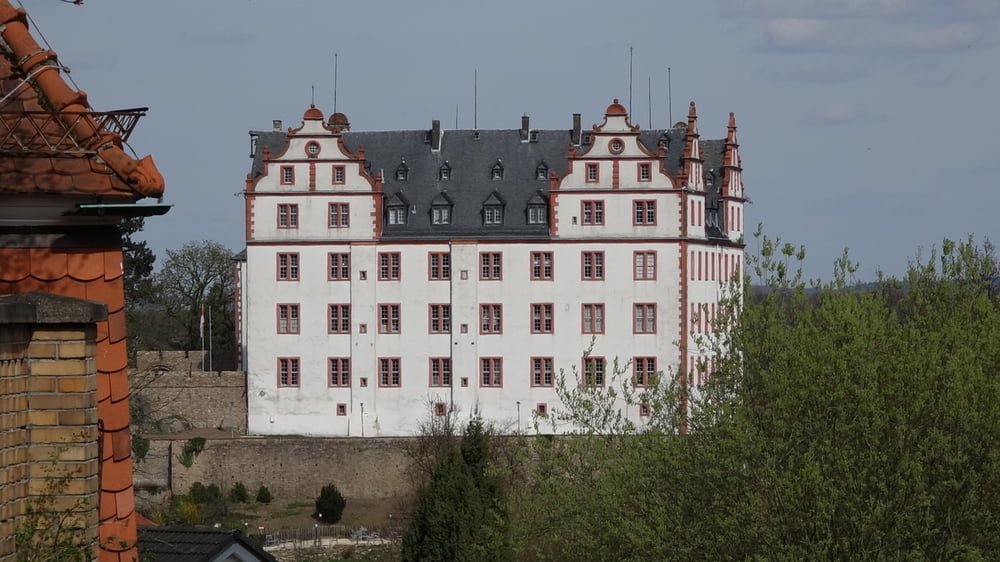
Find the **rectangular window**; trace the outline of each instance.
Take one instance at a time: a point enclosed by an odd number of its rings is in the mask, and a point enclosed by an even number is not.
[[[656,328],[655,316],[656,304],[643,303],[634,305],[634,333],[656,333]]]
[[[434,404],[434,415],[439,417],[447,415],[447,404],[443,402],[438,402]]]
[[[277,279],[280,281],[299,281],[299,253],[279,253],[277,256]]]
[[[596,163],[586,163],[586,181],[591,183],[599,181],[599,165]]]
[[[289,185],[294,183],[294,167],[290,166],[283,166],[280,168],[281,182],[282,185]]]
[[[604,357],[588,357],[584,357],[583,364],[583,384],[587,386],[592,386],[603,387],[605,384],[605,367],[606,363]]]
[[[484,224],[491,225],[495,225],[502,224],[503,210],[501,206],[493,205],[484,207]]]
[[[531,280],[553,280],[553,252],[531,252]]]
[[[489,357],[485,358],[481,358],[481,386],[486,387],[498,387],[502,386],[502,358],[498,357]]]
[[[300,363],[299,358],[278,358],[278,387],[298,387],[300,383]]]
[[[531,304],[532,315],[531,322],[531,332],[536,334],[541,333],[553,333],[553,304],[549,303],[543,304]]]
[[[432,207],[432,224],[441,225],[450,224],[450,207],[446,206],[439,206]]]
[[[329,203],[329,228],[348,228],[350,212],[348,203]]]
[[[400,253],[396,252],[384,252],[378,254],[379,262],[379,281],[392,280],[400,280]]]
[[[656,251],[636,251],[634,254],[634,280],[656,280]]]
[[[656,225],[656,201],[650,200],[638,200],[633,202],[634,212],[634,225]]]
[[[589,334],[597,334],[604,333],[604,304],[582,304],[582,333]]]
[[[484,304],[480,306],[480,318],[481,334],[498,334],[502,333],[502,304]]]
[[[531,386],[538,387],[550,387],[554,386],[553,361],[553,357],[531,357],[531,363],[532,373]]]
[[[350,280],[350,253],[328,253],[329,273],[328,280]]]
[[[581,274],[583,280],[604,280],[604,251],[593,252],[581,252]]]
[[[333,184],[345,184],[345,166],[333,166]]]
[[[329,381],[329,387],[350,387],[350,373],[351,361],[349,357],[328,357]]]
[[[502,252],[482,252],[480,256],[481,267],[480,274],[480,280],[502,280]]]
[[[582,225],[604,225],[604,201],[583,201],[581,202]]]
[[[379,304],[379,333],[388,334],[396,334],[400,333],[400,304]]]
[[[430,252],[428,255],[428,276],[430,280],[445,280],[450,279],[450,271],[451,267],[450,260],[450,254],[446,252]]]
[[[650,386],[652,378],[656,373],[656,357],[634,357],[633,362],[634,376],[633,381],[635,386],[640,387]]]
[[[651,167],[650,163],[640,163],[638,166],[638,181],[651,181]]]
[[[397,357],[391,358],[379,358],[379,387],[401,387],[401,360]]]
[[[389,207],[387,212],[388,216],[388,223],[391,225],[406,225],[406,207],[399,206]]]
[[[450,304],[431,304],[429,307],[429,333],[449,333],[451,329]]]
[[[546,207],[539,205],[533,205],[528,207],[528,224],[546,224],[547,222]]]
[[[277,204],[278,212],[278,228],[283,229],[291,229],[298,228],[298,204]]]
[[[299,333],[299,304],[279,304],[277,307],[277,333],[282,334],[295,334]]]
[[[339,416],[346,416],[347,414],[347,404],[345,403],[338,403],[336,407],[336,415]]]
[[[351,329],[350,314],[350,304],[331,304],[329,307],[329,324],[328,329],[329,333],[341,333],[345,334],[350,333]]]
[[[429,376],[429,386],[434,387],[446,387],[451,386],[452,382],[451,363],[451,359],[446,357],[430,357]]]

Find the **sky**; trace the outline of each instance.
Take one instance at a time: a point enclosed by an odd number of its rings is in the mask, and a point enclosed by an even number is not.
[[[724,138],[729,111],[736,114],[745,188],[751,201],[745,211],[748,234],[760,222],[769,235],[807,248],[806,276],[827,278],[846,247],[859,266],[858,281],[871,280],[879,270],[899,276],[911,260],[928,254],[944,238],[988,238],[1000,244],[1000,142],[1000,3],[996,0],[710,0],[675,2],[660,0],[577,1],[398,0],[342,2],[323,0],[85,0],[81,6],[57,0],[21,0],[39,31],[97,111],[149,107],[128,142],[139,157],[150,153],[166,180],[167,215],[148,219],[143,234],[162,265],[166,252],[191,241],[215,240],[238,252],[244,240],[242,188],[250,165],[249,130],[269,130],[273,119],[296,128],[312,100],[327,116],[333,111],[336,60],[336,107],[350,118],[353,130],[428,129],[434,118],[451,127],[519,128],[521,114],[529,114],[532,128],[570,129],[573,113],[582,113],[584,126],[602,122],[604,109],[616,97],[630,108],[632,123],[659,129],[684,118],[689,100],[697,103],[701,138]]]

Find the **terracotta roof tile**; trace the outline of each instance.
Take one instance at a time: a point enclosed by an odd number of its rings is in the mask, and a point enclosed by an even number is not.
[[[126,400],[115,401],[113,399],[108,402],[103,402],[99,403],[99,416],[102,420],[104,424],[104,431],[107,433],[113,433],[128,428],[129,422],[129,406]],[[108,451],[105,451],[105,458],[107,458]]]
[[[116,403],[127,399],[129,395],[129,384],[126,369],[121,369],[123,370],[110,374],[111,390],[111,400]],[[125,407],[125,411],[128,412],[128,406],[126,403]]]
[[[99,345],[101,345],[106,342],[107,342],[109,334],[108,325],[106,321],[102,321],[97,323],[97,334],[95,340]]]
[[[127,335],[126,326],[126,317],[122,302],[122,306],[115,312],[110,312],[112,306],[109,306],[109,314],[108,318],[109,332],[109,339],[112,344],[124,341]],[[120,347],[125,348],[124,344]]]
[[[103,492],[118,492],[132,486],[132,477],[131,464],[124,462],[107,462],[102,465],[101,484]],[[116,510],[119,518],[129,513],[121,513],[120,508]],[[121,503],[121,498],[116,498],[114,502]],[[106,494],[102,492],[102,500],[106,499]]]
[[[116,493],[117,515],[119,519],[123,519],[131,515],[135,510],[135,501],[133,493]],[[127,484],[131,487],[131,463],[117,463],[120,464],[128,464],[127,471],[128,480]]]
[[[99,403],[109,400],[111,395],[110,379],[111,375],[108,373],[101,373],[100,371],[97,375],[97,399]]]
[[[48,283],[50,293],[82,299],[86,299],[86,285],[68,276],[55,280]]]
[[[23,10],[16,10],[5,0],[0,0],[0,37],[4,43],[0,60],[0,91],[14,93],[4,101],[0,112],[7,138],[8,148],[0,151],[9,153],[23,145],[32,147],[28,154],[0,157],[0,192],[77,194],[110,196],[115,195],[135,199],[147,196],[158,197],[163,193],[164,181],[151,158],[133,159],[124,152],[121,135],[104,128],[90,108],[85,95],[70,88],[60,74],[61,68],[55,61],[55,53],[43,50],[29,32]],[[23,86],[25,76],[32,76],[27,87]]]
[[[128,550],[128,545],[133,543],[128,541],[128,537],[136,538],[136,531],[133,523],[130,528],[123,522],[104,522],[99,527],[99,544],[102,549],[112,552],[123,552]],[[103,555],[99,560],[104,560]]]
[[[129,427],[127,425],[122,429],[115,432],[112,437],[112,444],[114,456],[114,461],[117,463],[127,464],[129,472],[131,469],[131,444]],[[128,406],[126,401],[125,406],[125,411],[128,412]]]
[[[115,493],[103,490],[100,492],[99,519],[103,521],[115,516],[117,512]]]
[[[86,299],[101,302],[107,305],[109,314],[124,308],[124,288],[122,283],[111,281],[109,282],[102,278],[98,278],[85,283]]]
[[[127,349],[124,342],[118,342],[114,345],[101,346],[97,360],[97,367],[100,372],[105,373],[111,378],[127,378],[123,373],[127,366]],[[116,401],[121,398],[116,395],[111,398]],[[109,389],[111,388],[109,382]],[[118,394],[116,392],[111,394]]]
[[[104,250],[105,266],[105,271],[104,275],[106,280],[111,281],[122,277],[123,273],[123,251],[119,248],[110,248]]]
[[[79,281],[89,281],[103,277],[105,268],[103,251],[99,249],[81,248],[73,248],[68,250],[68,272],[70,276]]]
[[[10,282],[19,281],[27,277],[30,273],[30,254],[28,248],[0,248],[0,262],[4,263],[0,270],[0,280]]]
[[[68,260],[65,253],[51,248],[29,248],[30,262],[30,267],[32,276],[38,279],[49,281],[61,279],[67,275],[68,269]]]

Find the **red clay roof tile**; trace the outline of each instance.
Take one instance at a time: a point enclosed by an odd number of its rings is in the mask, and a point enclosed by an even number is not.
[[[122,429],[115,432],[112,437],[112,443],[115,463],[122,463],[128,465],[128,470],[131,471],[131,449],[130,430],[127,425]],[[128,405],[126,401],[126,413],[128,410]]]
[[[105,271],[104,275],[106,280],[111,281],[122,277],[123,273],[123,251],[119,248],[110,248],[104,250],[105,266]]]
[[[26,248],[2,248],[0,251],[0,261],[3,265],[0,269],[0,280],[10,282],[20,281],[25,278],[30,274],[30,251]]]
[[[127,366],[127,350],[125,342],[118,342],[113,345],[102,346],[97,357],[97,367],[100,372],[109,374],[110,377],[116,377],[121,374],[124,378],[124,372]],[[119,396],[112,396],[112,400],[119,400]]]
[[[97,375],[97,399],[99,403],[109,400],[111,396],[110,383],[110,378],[112,376],[108,373],[102,373],[100,371]],[[99,405],[99,416],[100,414],[100,403]]]
[[[117,512],[115,493],[102,490],[100,493],[99,519],[103,521],[115,516]]]
[[[99,403],[98,410],[98,414],[103,422],[104,431],[107,433],[117,432],[123,429],[127,429],[129,425],[129,408],[127,400],[114,401],[113,397],[111,401],[103,402]],[[107,451],[105,451],[105,458],[107,458]]]
[[[90,281],[103,277],[104,271],[104,257],[102,249],[82,248],[72,248],[67,251],[68,263],[68,275],[79,281]]]
[[[135,510],[135,501],[133,493],[116,493],[117,515],[119,519],[123,519],[131,515]],[[128,485],[131,486],[131,463],[117,463],[120,464],[126,464],[130,465],[126,469],[126,474],[128,477]]]
[[[102,278],[98,278],[85,283],[86,299],[101,302],[107,305],[109,314],[115,311],[121,310],[124,306],[124,292],[123,285],[120,283],[106,281]]]
[[[126,369],[121,369],[123,370],[110,374],[111,388],[111,400],[116,403],[127,399],[129,395],[129,384]],[[126,403],[125,410],[128,413],[128,407]]]
[[[65,296],[82,299],[86,299],[86,285],[68,276],[56,280],[48,282],[48,292]]]
[[[48,281],[58,280],[66,276],[68,271],[68,260],[65,253],[45,247],[47,248],[29,248],[31,274],[35,278]]]
[[[131,464],[126,462],[105,462],[102,467],[101,482],[102,491],[115,493],[125,489],[132,485],[132,477]],[[117,509],[117,514],[119,518],[129,513],[121,513],[120,509]],[[120,504],[122,500],[116,499],[115,501]],[[102,492],[102,501],[106,496]]]
[[[111,552],[122,552],[128,549],[130,544],[134,544],[134,539],[131,543],[127,540],[129,536],[136,537],[134,522],[131,529],[123,521],[106,521],[99,526],[99,544],[100,548]],[[100,560],[104,560],[102,552]]]
[[[108,324],[109,326],[109,339],[112,344],[124,341],[127,335],[125,311],[123,307],[119,307],[115,312],[110,312],[111,306],[109,306]],[[124,344],[120,347],[124,348]]]

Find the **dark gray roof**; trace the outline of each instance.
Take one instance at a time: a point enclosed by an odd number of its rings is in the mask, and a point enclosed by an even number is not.
[[[432,239],[464,237],[505,239],[548,238],[548,225],[528,223],[528,206],[547,203],[549,179],[538,179],[537,166],[544,164],[549,172],[562,176],[567,172],[568,152],[572,134],[570,130],[533,130],[532,141],[522,141],[519,129],[497,130],[446,129],[441,131],[440,150],[432,150],[429,130],[343,132],[344,148],[355,153],[364,145],[368,169],[373,177],[381,171],[386,206],[407,206],[406,225],[384,225],[383,238]],[[667,147],[664,164],[668,173],[674,174],[681,169],[686,128],[642,130],[638,137],[650,152],[655,152],[662,141]],[[257,139],[251,175],[256,177],[263,173],[262,154],[265,146],[274,154],[282,153],[288,141],[287,133],[279,131],[251,132]],[[725,146],[725,140],[700,140],[704,171],[721,171]],[[504,207],[503,225],[485,225],[483,218],[484,204],[498,197]],[[442,202],[442,196],[452,203],[451,224],[432,224],[432,207]],[[498,163],[502,168],[502,178],[494,179],[492,170]],[[440,170],[446,163],[450,169],[447,179],[441,179]],[[405,180],[398,179],[396,172],[403,165],[407,171]],[[585,140],[590,131],[583,131]]]
[[[211,528],[189,527],[177,527],[139,526],[137,548],[143,561],[147,559],[159,562],[203,562],[214,561],[218,555],[222,554],[235,544],[245,552],[254,556],[261,562],[277,562],[276,558],[265,551],[239,530],[231,531]]]

